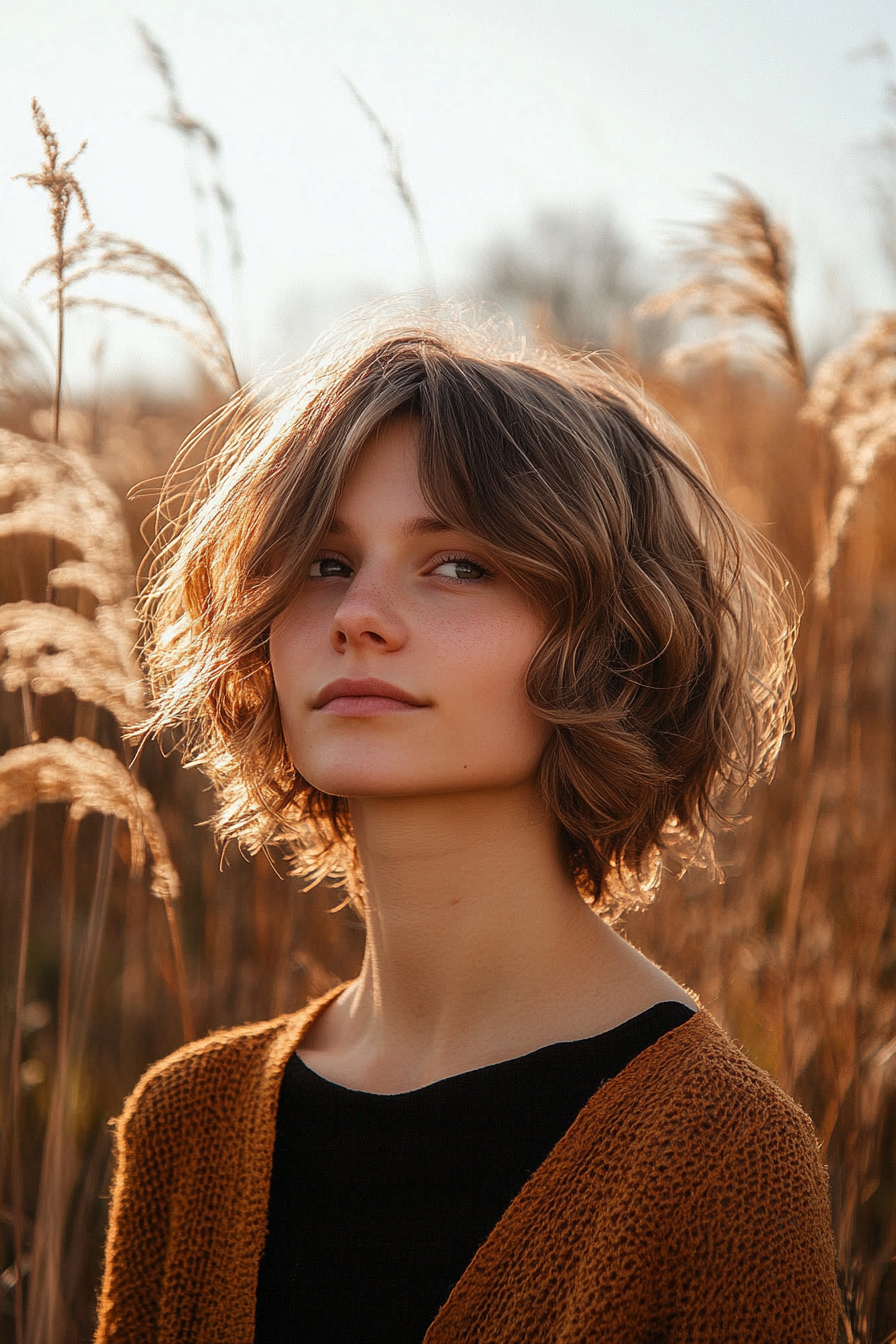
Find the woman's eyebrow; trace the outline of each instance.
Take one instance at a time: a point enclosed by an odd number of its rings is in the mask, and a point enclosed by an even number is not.
[[[422,536],[439,533],[455,532],[457,530],[441,519],[434,516],[425,516],[407,520],[402,527],[402,533],[408,537]]]

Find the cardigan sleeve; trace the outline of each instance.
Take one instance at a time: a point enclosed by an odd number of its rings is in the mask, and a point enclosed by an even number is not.
[[[94,1343],[151,1344],[159,1338],[159,1306],[167,1259],[169,1211],[172,1191],[175,1148],[178,1141],[179,1117],[165,1086],[149,1073],[129,1098],[115,1125],[115,1173],[112,1188],[104,1274],[98,1309],[98,1325]]]
[[[723,1145],[708,1143],[701,1174],[684,1197],[668,1248],[673,1266],[666,1339],[672,1344],[836,1344],[840,1312],[826,1173],[821,1164],[812,1123],[796,1104],[776,1090],[728,1131]]]
[[[268,1192],[280,1075],[316,1003],[296,1015],[226,1030],[190,1043],[150,1068],[127,1101],[116,1128],[116,1164],[95,1344],[197,1344],[214,1340],[219,1344],[251,1344],[254,1337],[255,1283],[266,1232]]]

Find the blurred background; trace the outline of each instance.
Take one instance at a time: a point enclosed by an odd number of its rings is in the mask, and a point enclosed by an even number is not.
[[[45,250],[44,200],[12,178],[34,161],[29,99],[38,95],[66,153],[89,141],[78,174],[97,226],[133,237],[167,255],[199,282],[228,322],[243,375],[301,351],[322,325],[359,298],[434,285],[443,296],[500,288],[511,260],[537,274],[568,269],[581,287],[578,335],[602,339],[599,320],[585,318],[589,302],[624,301],[656,279],[670,222],[699,216],[719,173],[747,182],[801,240],[793,304],[809,348],[819,350],[862,312],[892,296],[893,274],[876,241],[871,200],[875,143],[888,122],[883,100],[894,17],[888,0],[783,1],[687,0],[675,7],[651,0],[620,5],[592,0],[504,3],[494,0],[316,0],[182,5],[166,0],[132,11],[110,0],[84,0],[76,7],[39,0],[34,5],[4,5],[0,23],[3,78],[0,84],[0,288],[11,294]],[[151,382],[184,375],[161,340],[148,368],[146,336],[121,332],[106,357],[119,377]],[[420,250],[389,173],[389,155],[351,84],[394,136],[419,212],[427,257]],[[239,293],[234,295],[228,265],[229,241],[215,216],[214,183],[230,193],[241,256]],[[163,46],[177,84],[182,122],[172,128],[170,98],[134,21]],[[616,293],[592,260],[605,238],[612,242]],[[207,128],[220,152],[213,169],[202,138]],[[71,371],[84,378],[87,355],[73,349]],[[208,193],[197,209],[197,186]]]
[[[751,799],[751,819],[722,839],[723,885],[700,870],[666,881],[656,902],[625,920],[624,933],[684,983],[813,1116],[828,1166],[844,1303],[843,1339],[871,1344],[896,1332],[896,830],[896,469],[896,13],[885,0],[610,2],[602,0],[435,0],[153,3],[128,12],[110,0],[42,1],[0,9],[0,1277],[0,1340],[52,1344],[91,1339],[111,1166],[108,1122],[147,1065],[195,1034],[288,1011],[358,968],[364,929],[334,889],[303,893],[278,857],[220,856],[205,825],[214,807],[203,780],[166,744],[149,744],[137,757],[126,732],[140,721],[145,694],[133,606],[155,488],[186,436],[244,382],[287,368],[331,322],[358,305],[395,296],[492,304],[540,342],[611,356],[692,434],[727,499],[787,555],[805,592],[796,726],[774,782]]]

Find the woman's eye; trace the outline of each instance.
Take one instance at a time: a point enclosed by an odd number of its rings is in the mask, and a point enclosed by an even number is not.
[[[351,572],[350,567],[347,563],[334,557],[321,557],[312,562],[309,571],[309,578],[349,577]]]
[[[445,559],[438,564],[432,572],[437,575],[450,578],[456,581],[469,582],[480,580],[489,576],[488,571],[481,565],[471,560],[463,558]]]

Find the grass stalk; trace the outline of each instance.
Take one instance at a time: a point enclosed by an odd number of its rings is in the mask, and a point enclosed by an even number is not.
[[[61,159],[59,143],[38,100],[33,97],[31,106],[35,129],[43,145],[44,157],[40,169],[35,173],[18,175],[30,185],[44,190],[48,193],[54,249],[53,266],[55,277],[56,343],[56,362],[53,410],[53,438],[58,443],[63,371],[65,294],[67,261],[65,242],[66,227],[72,202],[77,203],[85,223],[90,227],[90,216],[80,183],[70,169],[87,145],[83,141],[76,153],[65,160]]]
[[[64,344],[64,252],[60,249],[57,253],[56,316],[56,363],[53,408],[53,440],[59,443],[59,436],[62,390]]]
[[[76,1172],[70,1121],[70,1020],[76,887],[76,852],[79,823],[69,810],[66,817],[62,846],[60,930],[60,968],[57,1004],[57,1043],[52,1095],[44,1140],[32,1255],[31,1286],[27,1341],[31,1344],[62,1344],[65,1332],[65,1306],[62,1293],[62,1269],[65,1232],[70,1195]]]
[[[99,1128],[80,1171],[80,1184],[74,1204],[61,1290],[71,1320],[90,1246],[90,1234],[96,1222],[96,1211],[110,1154],[111,1136],[109,1128],[104,1125]]]
[[[79,1076],[87,1038],[91,1007],[107,911],[113,864],[113,844],[119,818],[106,813],[103,818],[95,880],[84,943],[79,959],[71,1020],[71,1063],[74,1085]]]
[[[235,201],[225,182],[221,142],[211,127],[187,110],[182,100],[173,61],[161,43],[139,19],[136,25],[146,59],[159,78],[165,92],[167,107],[162,119],[183,143],[185,168],[195,211],[198,250],[203,274],[203,282],[210,293],[212,286],[212,261],[211,231],[205,221],[209,201],[214,202],[224,235],[230,275],[233,321],[237,333],[245,339],[247,327],[243,281],[243,248],[237,221]],[[206,166],[206,182],[203,181],[202,160]]]
[[[350,78],[343,75],[344,81],[363,114],[377,133],[386,152],[389,176],[410,224],[425,284],[432,297],[437,299],[437,289],[420,208],[407,176],[400,147],[396,139],[383,122],[375,110]]]
[[[21,1084],[23,1019],[25,999],[27,960],[31,926],[36,818],[36,809],[33,805],[27,812],[24,854],[25,868],[21,907],[15,994],[15,1003],[10,1068],[10,1094],[12,1114],[11,1183],[15,1277],[14,1296],[15,1330],[16,1344],[24,1344],[25,1315],[24,1310],[24,1281],[26,1269],[23,1229],[24,1223],[22,1153],[22,1107]]]
[[[179,1008],[184,1041],[187,1042],[195,1038],[195,1026],[190,999],[183,949],[174,903],[167,892],[163,898],[172,951]]]

